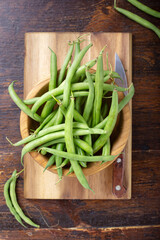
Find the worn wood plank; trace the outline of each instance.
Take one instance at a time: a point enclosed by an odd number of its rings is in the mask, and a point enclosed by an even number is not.
[[[126,227],[98,229],[94,228],[86,229],[78,228],[80,229],[63,229],[65,228],[56,229],[52,228],[48,229],[35,229],[37,230],[31,229],[27,230],[11,231],[2,231],[0,234],[1,239],[5,240],[9,239],[10,240],[14,240],[15,238],[18,240],[22,239],[25,240],[31,239],[36,240],[47,239],[49,240],[55,238],[53,239],[59,240],[66,239],[70,240],[74,239],[78,240],[89,239],[98,239],[103,240],[107,239],[109,240],[113,239],[117,240],[126,239],[151,240],[149,239],[155,240],[159,238],[160,236],[160,225],[155,225],[151,226],[140,226]]]
[[[160,145],[159,141],[160,111],[160,91],[159,86],[160,64],[160,42],[157,36],[151,31],[126,18],[113,10],[113,0],[103,1],[104,0],[91,1],[85,1],[77,0],[63,1],[56,0],[52,1],[48,0],[46,1],[6,0],[0,2],[0,50],[1,54],[0,61],[0,97],[1,101],[0,108],[0,200],[0,230],[5,229],[5,236],[11,236],[13,230],[14,234],[21,239],[26,235],[22,232],[22,238],[19,229],[23,228],[16,222],[9,212],[5,204],[3,196],[3,185],[15,168],[18,170],[22,169],[20,162],[20,154],[21,148],[12,148],[5,139],[7,135],[14,143],[20,139],[19,126],[18,124],[20,112],[10,98],[7,91],[8,84],[14,80],[18,80],[15,84],[15,89],[22,98],[23,94],[23,83],[24,41],[24,36],[25,32],[46,31],[50,32],[57,31],[83,31],[126,32],[132,32],[133,36],[133,79],[136,89],[136,94],[133,101],[133,187],[132,200],[122,201],[106,201],[56,200],[51,201],[31,200],[24,199],[23,194],[23,179],[21,176],[18,181],[17,192],[20,204],[26,213],[26,209],[36,222],[40,223],[42,227],[47,227],[41,218],[39,212],[33,207],[37,206],[41,211],[50,226],[57,224],[60,219],[59,225],[64,228],[69,228],[78,226],[82,222],[85,226],[89,224],[94,228],[116,226],[154,225],[160,223],[160,210],[159,206],[160,198],[159,194],[160,190],[160,171],[159,167]],[[117,1],[119,6],[138,14],[160,27],[159,19],[154,18],[138,10],[124,0]],[[159,235],[158,231],[153,234],[152,228],[144,229],[142,239],[157,239]],[[154,9],[160,10],[160,1],[154,0],[153,1],[145,0],[143,2]],[[131,232],[129,239],[140,239]]]

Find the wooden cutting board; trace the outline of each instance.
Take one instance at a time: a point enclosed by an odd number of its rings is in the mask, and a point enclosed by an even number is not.
[[[31,158],[29,154],[26,154],[24,162],[25,169],[24,176],[24,197],[32,199],[118,199],[112,192],[112,172],[113,166],[111,165],[104,170],[87,178],[90,186],[95,192],[95,195],[90,191],[83,188],[75,178],[68,177],[64,177],[60,183],[55,184],[58,180],[57,175],[47,171],[43,174],[43,168]],[[25,98],[29,91],[38,83],[50,77],[50,51],[48,45],[57,55],[57,59],[58,69],[60,69],[66,55],[69,47],[66,42],[74,40],[84,33],[76,32],[58,32],[56,33],[25,33],[25,51],[24,74],[24,96]],[[118,54],[126,70],[127,78],[130,85],[132,78],[132,35],[129,33],[91,33],[85,36],[86,41],[82,42],[82,47],[91,42],[93,43],[93,47],[88,52],[84,58],[83,63],[87,62],[91,59],[97,57],[103,46],[107,44],[106,50],[109,55],[109,60],[114,70],[115,60],[115,52]],[[131,199],[131,133],[126,148],[125,173],[125,185],[127,190],[121,199]],[[106,63],[106,57],[104,53],[104,67]]]

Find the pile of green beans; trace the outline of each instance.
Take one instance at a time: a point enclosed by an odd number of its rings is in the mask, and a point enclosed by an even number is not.
[[[88,50],[92,47],[92,42],[81,50],[80,45],[81,41],[79,37],[75,42],[70,43],[69,49],[59,74],[57,70],[57,59],[56,55],[51,49],[50,72],[50,79],[48,91],[36,98],[25,100],[21,100],[17,95],[14,89],[13,83],[11,83],[8,89],[11,97],[18,107],[31,118],[39,123],[38,127],[31,135],[26,138],[21,140],[14,144],[9,140],[10,143],[15,146],[25,145],[22,150],[21,157],[21,162],[23,166],[23,157],[27,152],[36,151],[48,156],[48,161],[44,169],[44,172],[52,167],[56,169],[60,181],[62,178],[64,168],[69,168],[68,175],[74,172],[78,180],[83,187],[92,191],[83,172],[83,168],[86,168],[90,162],[99,162],[102,164],[108,161],[112,161],[116,156],[110,155],[112,145],[110,139],[117,120],[118,114],[134,95],[134,88],[133,84],[128,88],[118,87],[114,82],[114,78],[120,78],[119,74],[108,69],[108,59],[107,62],[107,70],[104,69],[103,58],[104,47],[100,52],[98,57],[81,66],[81,62]],[[129,91],[128,95],[124,97],[122,101],[118,103],[118,91]],[[91,71],[91,68],[97,63],[96,71]],[[40,116],[36,111],[41,107],[42,108]],[[108,94],[110,97],[110,105],[107,100]],[[110,82],[105,82],[110,79]],[[31,105],[30,109],[28,105]],[[17,210],[19,214],[21,212]],[[14,189],[14,181],[13,186]]]

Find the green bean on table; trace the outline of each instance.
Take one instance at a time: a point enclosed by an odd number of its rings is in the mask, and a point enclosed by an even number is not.
[[[155,17],[160,18],[160,12],[157,11],[152,9],[151,8],[136,0],[127,0],[127,1],[142,11],[150,15]]]
[[[20,216],[19,215],[15,209],[11,200],[9,192],[10,188],[10,185],[13,179],[16,175],[16,169],[12,174],[11,178],[8,179],[4,186],[4,196],[6,203],[7,206],[12,214],[20,224],[24,227],[26,227],[23,223]]]
[[[117,7],[116,6],[116,2],[115,0],[114,7],[115,9],[122,14],[134,21],[147,28],[155,32],[160,39],[160,29],[158,28],[153,24],[147,20],[131,12],[121,8]]]
[[[15,190],[16,186],[16,181],[17,177],[15,176],[14,176],[10,184],[10,195],[13,206],[15,209],[18,215],[28,224],[34,227],[39,228],[40,226],[36,224],[24,214],[17,201],[16,192]]]

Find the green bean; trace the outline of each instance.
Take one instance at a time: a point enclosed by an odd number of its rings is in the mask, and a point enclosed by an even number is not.
[[[36,112],[38,109],[42,104],[50,99],[52,99],[52,96],[56,97],[57,96],[62,94],[65,86],[63,85],[62,85],[57,88],[47,92],[40,97],[35,103],[32,108],[32,112]],[[72,84],[71,90],[72,90],[74,96],[74,91],[88,90],[89,89],[89,85],[86,81],[86,83],[82,82],[83,83],[78,83]],[[103,86],[103,90],[106,91],[106,90],[111,91],[113,91],[115,88],[118,91],[124,92],[128,90],[130,88],[126,88],[115,86],[117,85],[107,84],[105,83]]]
[[[157,11],[152,9],[151,8],[136,0],[128,0],[128,2],[129,2],[136,7],[142,11],[150,15],[155,17],[160,18],[160,12]]]
[[[92,155],[93,155],[93,150],[91,146],[86,142],[80,139],[76,138],[74,138],[74,143],[79,147],[89,154]]]
[[[49,91],[55,88],[56,88],[57,78],[57,57],[56,55],[51,48],[49,48],[51,51],[50,67],[50,78],[49,87]]]
[[[31,105],[35,103],[39,98],[40,97],[34,97],[34,98],[23,100],[23,103],[27,105]]]
[[[46,129],[54,125],[55,125],[56,120],[58,111],[60,109],[56,109],[55,112],[54,116],[53,116],[43,128],[44,129]]]
[[[89,74],[88,70],[86,70],[86,75],[88,82],[89,88],[89,92],[88,96],[84,109],[83,116],[86,121],[87,122],[89,118],[90,114],[92,110],[94,99],[94,88],[93,81],[92,81],[90,73]]]
[[[130,89],[128,94],[123,98],[119,104],[118,109],[119,112],[123,109],[126,104],[130,101],[133,96],[135,91],[134,87],[133,83]]]
[[[47,169],[55,163],[55,155],[52,155],[49,159],[43,171],[44,173],[46,170]],[[46,151],[45,150],[45,152],[46,152]]]
[[[102,152],[102,156],[106,156],[110,155],[110,147],[111,149],[110,140],[110,136],[107,141],[103,147]],[[104,163],[104,161],[101,162]]]
[[[49,115],[53,110],[54,107],[56,103],[54,100],[50,101],[50,100],[46,102],[43,108],[41,114],[41,116],[44,120],[48,115],[49,117]]]
[[[101,108],[102,103],[103,89],[104,82],[103,65],[103,58],[102,54],[103,52],[103,48],[98,57],[97,66],[96,74],[95,79],[95,93],[93,109],[93,113],[92,126],[94,126],[100,122]]]
[[[80,147],[76,146],[77,153],[78,155],[82,155],[85,156],[85,153],[84,152]],[[87,162],[81,161],[79,161],[79,163],[81,166],[86,168],[87,166]]]
[[[15,190],[16,186],[16,176],[14,176],[13,179],[10,184],[10,195],[13,206],[20,217],[28,224],[34,227],[39,228],[40,226],[36,224],[24,214],[17,201],[16,192]]]
[[[58,124],[60,125],[55,125],[51,127],[49,127],[46,129],[41,130],[37,135],[34,135],[34,134],[27,137],[21,140],[14,144],[9,141],[11,144],[11,145],[15,146],[19,146],[23,144],[25,144],[29,142],[39,138],[46,135],[47,134],[56,132],[62,130],[64,130],[65,126],[65,124]],[[75,128],[84,129],[89,129],[87,130],[91,129],[89,127],[82,123],[77,122],[73,122],[73,127]],[[100,134],[105,133],[105,131],[103,130],[99,130]]]
[[[101,112],[103,119],[107,116],[108,109],[108,105],[106,101],[104,101],[104,104],[103,102]]]
[[[77,68],[81,61],[83,57],[88,50],[93,44],[92,43],[90,44],[81,50],[81,51],[73,62],[69,71],[66,77],[65,84],[64,92],[63,95],[64,95],[63,98],[63,103],[65,107],[67,107],[69,103],[69,101],[71,90],[71,82],[74,75],[77,69]]]
[[[65,143],[65,139],[63,138],[60,138],[53,140],[41,145],[41,146],[37,148],[38,153],[40,150],[42,153],[42,150],[41,149],[43,148],[41,147],[46,147],[54,145],[58,143]],[[42,155],[46,155],[46,153],[46,152],[47,151],[43,151],[44,152],[45,152],[45,153],[45,154]]]
[[[43,120],[43,118],[42,118],[37,114],[36,113],[34,114],[29,107],[25,105],[21,99],[19,98],[14,89],[13,85],[15,81],[14,81],[9,85],[8,89],[10,96],[17,106],[26,114],[33,119],[39,122],[42,122]]]
[[[64,78],[67,67],[70,60],[71,59],[74,46],[74,43],[72,43],[70,47],[66,57],[60,71],[58,79],[58,84],[59,86],[62,82]]]
[[[76,97],[81,97],[88,96],[88,91],[77,91],[73,93],[73,96]],[[36,101],[40,99],[40,97],[35,97],[35,98],[24,100],[23,101],[26,105],[30,105],[35,103]],[[57,98],[59,100],[63,99],[63,94],[59,95],[55,98]],[[50,99],[51,102],[55,100],[51,99]]]
[[[23,223],[19,215],[15,209],[10,198],[9,192],[10,186],[10,185],[12,181],[16,175],[16,169],[12,174],[11,178],[8,179],[4,186],[4,196],[6,203],[6,204],[9,209],[11,213],[20,224],[24,227],[26,227]]]
[[[49,87],[49,91],[56,88],[57,78],[57,59],[56,55],[50,47],[49,49],[51,50],[50,67],[50,76]],[[55,101],[48,101],[43,108],[41,113],[41,117],[46,118],[52,111],[55,104]]]
[[[100,156],[84,156],[76,154],[66,152],[62,151],[60,151],[53,149],[44,147],[43,149],[47,151],[49,153],[54,154],[58,156],[62,156],[61,157],[69,159],[75,162],[77,161],[92,162],[96,162],[103,161],[108,162],[106,161],[111,161],[117,157],[119,155]]]
[[[53,112],[48,115],[48,117],[46,117],[42,123],[40,125],[34,132],[35,136],[41,129],[43,129],[44,126],[55,116],[56,112],[56,111]]]
[[[56,170],[65,166],[69,163],[69,159],[65,159],[60,166],[59,166],[55,168]],[[57,149],[57,151],[58,151],[58,150]]]
[[[121,8],[116,7],[116,0],[114,6],[114,7],[116,10],[130,19],[147,28],[155,32],[160,39],[160,29],[158,28],[153,24],[145,19],[144,19],[141,17],[131,12]]]
[[[59,138],[63,138],[64,136],[64,131],[60,131],[58,132],[50,133],[43,136],[30,142],[23,147],[21,154],[21,163],[23,163],[22,161],[24,156],[26,153],[31,151],[37,147],[43,144],[52,140],[58,139]],[[74,129],[73,131],[73,135],[76,136],[81,136],[91,134],[106,134],[106,132],[105,130],[97,129],[92,129],[94,128],[86,130],[80,129]]]
[[[67,151],[68,154],[73,153],[74,155],[75,151],[75,147],[73,139],[73,120],[74,104],[74,100],[72,96],[71,101],[69,107],[66,114],[65,123],[65,139]],[[92,191],[93,191],[90,187],[86,179],[80,166],[78,162],[74,161],[71,158],[70,161],[71,165],[73,168],[74,173],[75,171],[76,176],[80,183],[84,188],[89,189]]]
[[[94,59],[85,64],[78,68],[78,70],[76,72],[72,81],[74,83],[78,81],[78,80],[81,76],[85,76],[86,67],[90,69],[91,68],[96,64],[97,60],[97,59],[98,58]]]
[[[59,167],[62,163],[63,158],[58,156],[55,156],[56,163],[56,167]],[[56,147],[56,150],[58,150],[62,151],[64,148],[64,143],[58,143]],[[60,169],[57,169],[57,174],[58,172],[59,179],[62,179],[62,168],[58,168]]]
[[[75,108],[81,115],[81,107],[82,97],[77,97],[76,100],[75,104]]]
[[[67,176],[72,173],[74,172],[73,167],[71,165],[70,168],[67,174],[65,175]],[[57,170],[58,170],[58,169],[57,168]]]
[[[91,146],[86,142],[82,140],[77,138],[78,139],[74,138],[74,142],[77,147],[78,145],[82,152],[83,150],[85,151],[91,155],[93,155],[93,150]],[[42,145],[37,149],[38,151],[41,150],[41,154],[44,155],[47,153],[43,150],[42,152],[41,148],[43,147],[47,147],[53,145],[57,143],[65,143],[65,139],[64,138],[60,138],[60,139],[50,141]]]
[[[80,41],[78,38],[76,42],[75,41],[75,46],[74,59],[76,59],[76,58],[80,52],[81,51],[80,48]],[[79,63],[79,65],[78,68],[80,65]]]
[[[128,103],[131,99],[133,96],[135,91],[133,83],[132,82],[129,93],[122,99],[118,106],[118,113],[124,108],[127,103],[128,105]],[[104,120],[95,126],[94,128],[98,128],[100,129],[104,128],[104,127],[108,120],[108,115]]]
[[[108,117],[108,120],[104,128],[107,132],[107,133],[102,136],[99,137],[95,142],[93,146],[93,149],[94,153],[95,153],[104,146],[105,142],[106,143],[112,132],[116,123],[117,118],[118,114],[118,94],[116,90],[114,90],[112,96],[112,101],[111,106]]]

